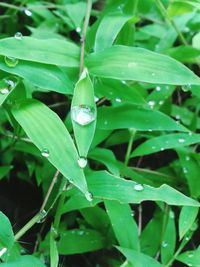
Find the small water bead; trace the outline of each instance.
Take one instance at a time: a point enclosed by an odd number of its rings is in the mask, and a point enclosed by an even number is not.
[[[144,190],[144,186],[141,184],[138,184],[134,185],[134,190],[137,191],[143,191]]]
[[[164,103],[164,101],[162,99],[160,102],[159,100],[159,105],[163,105]]]
[[[40,213],[40,219],[36,222],[39,223],[43,223],[47,215],[47,212],[44,210],[43,209]]]
[[[5,62],[8,67],[14,67],[18,64],[19,60],[13,57],[11,57],[5,56],[4,58]]]
[[[74,121],[78,124],[82,126],[88,125],[96,119],[95,109],[92,107],[85,105],[79,105],[81,106],[76,106],[72,107],[71,112],[71,116],[73,121]]]
[[[12,80],[5,80],[5,81],[8,86],[10,90],[15,88],[16,84],[17,83]]]
[[[184,166],[183,171],[183,173],[186,174],[188,173],[188,171]]]
[[[14,36],[16,38],[14,39],[20,40],[24,37],[23,36],[21,32],[16,32]]]
[[[80,168],[85,168],[87,165],[87,159],[84,157],[80,157],[78,160],[78,164]]]
[[[189,259],[190,258],[194,257],[194,253],[193,252],[189,252],[188,255]]]
[[[121,83],[126,84],[126,81],[124,80],[121,81],[123,82]]]
[[[155,75],[154,71],[153,73],[151,73],[152,76],[156,76]]]
[[[32,12],[28,9],[24,9],[24,13],[28,16],[31,17],[32,16]]]
[[[191,90],[191,84],[187,84],[189,85],[184,85],[182,86],[182,90],[185,92],[189,92],[187,91]]]
[[[175,116],[176,120],[180,120],[181,116],[180,118],[180,115],[177,115]]]
[[[77,33],[80,33],[81,32],[81,28],[79,27],[77,27],[76,30]]]
[[[85,231],[81,230],[79,230],[78,235],[82,235],[80,236],[84,235]]]
[[[86,199],[90,202],[93,200],[93,197],[92,193],[88,192],[85,194]]]
[[[0,88],[0,93],[3,95],[5,95],[9,93],[11,91],[7,88],[2,88],[1,90]]]
[[[94,98],[95,102],[98,102],[99,101],[99,97],[95,96]]]
[[[41,155],[46,158],[48,158],[50,154],[48,149],[44,149],[41,151]]]
[[[179,138],[178,141],[180,143],[184,143],[185,141],[185,139],[181,138]]]
[[[161,87],[160,86],[156,86],[156,91],[160,91],[161,89]]]
[[[165,150],[162,146],[160,149],[160,151],[164,151]]]
[[[188,237],[187,235],[185,238],[186,241],[189,241],[190,239],[189,235]]]
[[[168,246],[168,243],[165,241],[162,242],[162,247],[165,248]]]
[[[121,103],[122,102],[121,98],[116,98],[115,101],[119,103]]]
[[[186,156],[185,159],[186,161],[190,161],[191,157],[190,159],[190,156]]]
[[[0,252],[0,257],[1,257],[7,252],[7,248],[5,247],[1,249]]]
[[[147,102],[149,103],[148,104],[150,107],[151,108],[153,109],[155,105],[155,101],[151,100]]]

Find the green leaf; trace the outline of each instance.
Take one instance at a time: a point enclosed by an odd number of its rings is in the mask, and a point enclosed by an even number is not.
[[[109,217],[111,222],[111,224],[117,239],[120,245],[126,248],[129,248],[134,250],[139,251],[139,246],[138,229],[133,217],[132,216],[132,212],[130,206],[127,204],[122,204],[116,201],[105,201],[105,206]]]
[[[26,255],[27,256],[22,256],[18,259],[17,260],[5,263],[1,263],[1,266],[4,267],[21,267],[25,266],[30,267],[46,267],[40,260],[32,256]]]
[[[177,61],[167,56],[155,53],[142,48],[131,47],[121,46],[114,46],[101,52],[90,54],[86,59],[86,65],[88,68],[90,73],[99,77],[118,79],[127,80],[133,80],[143,82],[163,84],[181,85],[196,84],[200,84],[200,79],[191,71],[183,65]]]
[[[128,261],[132,263],[134,267],[142,267],[146,266],[151,267],[162,267],[162,266],[159,262],[152,258],[151,257],[139,252],[135,251],[134,250],[121,247],[117,247],[117,248],[128,260]]]
[[[118,34],[124,25],[130,18],[131,16],[126,15],[121,12],[116,12],[112,13],[109,13],[105,15],[101,21],[96,33],[95,44],[94,48],[95,52],[98,52],[103,50],[108,47],[112,46],[112,45],[116,38]],[[109,24],[109,28],[108,26]]]
[[[82,191],[86,193],[87,191],[87,187],[84,175],[78,164],[79,157],[73,142],[70,135],[67,130],[60,118],[52,111],[46,106],[40,102],[32,99],[28,99],[17,106],[13,108],[12,112],[15,118],[22,127],[28,136],[39,149],[41,152],[45,152],[47,158],[55,167],[58,170],[72,183],[76,186]]]
[[[98,109],[98,113],[97,128],[109,130],[112,129],[118,129],[133,128],[138,131],[152,130],[161,131],[165,130],[168,131],[187,131],[186,128],[179,124],[178,124],[172,119],[166,115],[158,111],[134,105],[126,104],[128,105],[122,105],[115,107],[103,107]]]
[[[7,216],[0,212],[0,249],[4,248],[9,249],[11,248],[14,243],[14,236],[11,224]],[[0,251],[0,258],[1,256],[1,249]]]
[[[107,167],[109,171],[115,175],[119,175],[119,169],[116,163],[116,159],[114,154],[111,150],[102,148],[96,148],[90,152],[88,157],[99,162],[103,164]]]
[[[94,136],[96,124],[96,107],[94,97],[94,92],[93,85],[88,74],[86,70],[82,73],[82,74],[80,79],[76,85],[74,92],[74,95],[72,101],[71,108],[71,112],[73,128],[78,149],[80,157],[86,157],[88,153],[91,144]],[[86,115],[83,110],[84,107],[91,109],[87,112],[92,112],[89,115],[93,119],[90,123],[88,119],[89,118],[90,120],[90,117],[88,117],[88,113]],[[80,124],[82,123],[88,123],[86,124]]]
[[[27,80],[35,86],[36,86],[42,89],[55,91],[59,93],[68,94],[72,94],[72,83],[64,72],[63,72],[56,66],[49,65],[45,65],[40,63],[31,62],[20,60],[16,66],[14,67],[10,67],[5,64],[4,60],[1,56],[0,59],[0,69],[6,72],[17,75],[18,76]]]
[[[57,267],[59,262],[59,257],[57,247],[57,243],[55,239],[56,238],[56,234],[55,230],[52,225],[50,232],[50,257],[51,267]]]
[[[131,155],[131,157],[141,156],[150,154],[154,153],[168,149],[178,148],[179,147],[188,146],[200,142],[200,136],[199,134],[195,134],[189,133],[190,134],[184,133],[176,134],[171,134],[154,137],[146,141],[140,145],[135,149]]]
[[[187,265],[188,266],[190,266],[199,267],[200,265],[199,261],[200,257],[200,245],[196,250],[190,251],[185,252],[179,255],[176,259],[181,262]]]
[[[89,188],[94,197],[106,200],[116,200],[122,203],[139,203],[146,200],[161,201],[165,202],[170,205],[175,205],[180,206],[184,205],[191,206],[199,206],[198,202],[184,195],[178,191],[165,184],[157,188],[152,187],[147,185],[143,185],[144,189],[139,186],[140,190],[137,190],[137,184],[135,182],[126,180],[112,175],[104,171],[97,171],[99,172],[94,172],[88,175],[87,179]]]
[[[94,251],[107,247],[106,241],[104,237],[98,231],[87,229],[73,229],[75,230],[70,230],[63,232],[60,233],[60,239],[58,242],[58,250],[61,255],[70,255],[77,254]]]
[[[199,209],[196,207],[188,207],[186,206],[181,209],[181,210],[179,218],[179,239],[182,239],[185,234],[190,230],[198,214]]]
[[[12,166],[1,166],[0,169],[0,180],[8,174],[12,168]]]
[[[66,40],[54,39],[49,39],[45,40],[41,39],[37,39],[32,37],[24,37],[23,36],[21,40],[17,40],[15,37],[10,38],[0,39],[0,54],[5,56],[12,57],[22,60],[31,61],[47,64],[70,67],[79,67],[79,48],[75,44],[71,42]]]

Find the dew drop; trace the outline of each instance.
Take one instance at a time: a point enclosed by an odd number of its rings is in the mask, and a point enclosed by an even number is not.
[[[180,120],[180,115],[177,115],[175,116],[176,120]]]
[[[156,91],[160,91],[161,89],[161,87],[160,86],[156,86]]]
[[[14,39],[21,40],[23,36],[21,32],[16,32],[14,36],[16,38]]]
[[[8,94],[10,90],[7,88],[2,88],[1,90],[0,88],[0,92],[3,96],[4,95]]]
[[[79,27],[77,27],[76,30],[77,33],[80,33],[81,32],[81,28]]]
[[[95,102],[98,102],[99,101],[99,97],[95,96],[94,98]]]
[[[41,151],[41,155],[46,158],[48,158],[50,154],[48,149],[44,149]]]
[[[40,219],[36,222],[39,223],[43,223],[47,215],[47,212],[45,210],[41,210],[43,211],[40,211]]]
[[[181,138],[179,138],[178,141],[180,143],[184,143],[185,141],[185,139]]]
[[[162,242],[162,247],[165,248],[168,246],[168,243],[165,241]]]
[[[122,102],[121,98],[116,98],[115,101],[119,103],[121,103]]]
[[[18,64],[19,60],[13,57],[11,57],[5,56],[4,58],[5,62],[8,67],[14,67]]]
[[[153,109],[155,105],[155,101],[151,101],[153,100],[149,101],[148,100],[148,105],[151,106],[149,107]]]
[[[24,13],[28,16],[31,17],[32,16],[32,12],[28,9],[24,9]]]
[[[187,235],[185,238],[186,241],[189,241],[190,239],[189,235],[188,237]]]
[[[160,100],[162,101],[159,101],[159,105],[163,105],[164,101]]]
[[[185,159],[186,161],[190,161],[190,156],[186,156]]]
[[[81,106],[76,106],[72,107],[71,112],[71,117],[73,121],[82,126],[88,125],[96,119],[95,109],[92,107],[85,105],[79,105]]]
[[[191,136],[194,134],[191,132],[189,132],[188,135]]]
[[[164,151],[165,150],[162,146],[160,149],[160,151]]]
[[[93,197],[92,193],[88,192],[86,192],[85,196],[88,201],[91,202],[93,199]]]
[[[155,75],[154,71],[153,73],[151,73],[152,76],[156,76]]]
[[[182,86],[182,90],[185,92],[189,92],[187,91],[191,90],[191,84],[187,84],[189,85],[184,85]]]
[[[169,213],[169,217],[172,219],[176,218],[175,217],[174,212],[171,210]]]
[[[121,81],[123,82],[121,83],[126,84],[126,81],[124,80]]]
[[[194,253],[193,252],[189,252],[188,255],[189,259],[190,258],[194,257]]]
[[[87,165],[87,159],[83,157],[80,157],[78,160],[78,164],[80,168],[85,168]]]
[[[13,82],[15,81],[8,79],[10,80],[5,80],[5,81],[8,86],[10,90],[15,88],[16,84],[16,82]]]
[[[183,171],[183,173],[186,174],[189,172],[187,170],[184,166]]]
[[[144,186],[141,184],[138,184],[134,185],[134,190],[137,191],[143,191],[144,190]]]
[[[78,235],[82,235],[80,236],[84,235],[85,232],[83,230],[79,230]]]

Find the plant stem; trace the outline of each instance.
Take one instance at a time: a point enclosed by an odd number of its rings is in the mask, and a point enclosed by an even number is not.
[[[184,241],[186,240],[183,240],[180,245],[176,252],[173,256],[168,262],[165,266],[166,267],[170,267],[172,263],[173,263],[176,258],[180,253],[185,246],[187,242]]]
[[[136,132],[135,130],[131,130],[130,137],[126,153],[125,157],[125,161],[124,162],[125,166],[128,166],[130,156],[131,152],[134,139]]]
[[[83,28],[83,32],[81,38],[81,44],[80,61],[80,76],[82,72],[84,67],[84,62],[85,46],[85,41],[87,30],[89,23],[90,16],[92,8],[92,0],[87,0],[87,5],[85,18]]]
[[[180,40],[183,44],[187,46],[188,44],[185,38],[181,32],[178,28],[173,20],[173,19],[170,18],[162,2],[160,1],[162,0],[156,0],[157,5],[159,9],[163,16],[172,27],[174,28],[178,35]]]

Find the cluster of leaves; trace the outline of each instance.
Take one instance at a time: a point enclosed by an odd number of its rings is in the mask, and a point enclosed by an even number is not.
[[[20,209],[17,202],[9,206],[11,195],[7,194],[6,209],[1,203],[0,224],[0,253],[1,265],[7,267],[79,266],[138,267],[200,266],[200,249],[197,238],[200,189],[200,157],[198,153],[200,121],[199,117],[200,83],[199,73],[200,55],[200,0],[110,0],[102,1],[56,0],[52,2],[32,0],[14,0],[10,3],[0,2],[1,15],[0,62],[0,139],[0,177],[2,186],[13,186],[12,181],[37,192],[43,199],[41,204],[39,199],[33,209],[29,199],[28,212],[25,208],[20,211],[23,221],[27,222],[24,227],[18,222],[19,218],[15,211]],[[32,246],[28,247],[18,241],[30,235],[32,231]],[[26,190],[19,196],[26,201]],[[9,217],[13,225],[17,222],[17,227],[12,228]],[[17,193],[14,187],[11,192]]]

